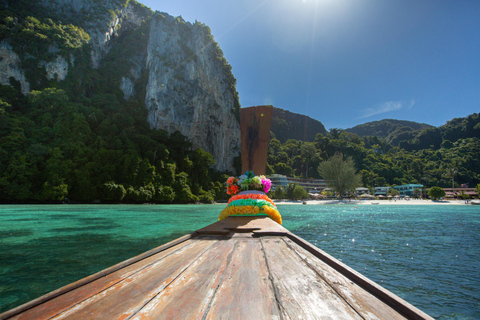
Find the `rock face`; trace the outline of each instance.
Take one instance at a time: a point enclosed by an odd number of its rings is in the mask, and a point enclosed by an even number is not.
[[[86,0],[41,0],[42,5],[57,12],[59,16],[71,19],[81,20],[82,26],[90,35],[91,57],[93,68],[99,68],[102,59],[109,51],[111,47],[111,40],[117,35],[130,27],[138,27],[144,19],[148,18],[147,9],[139,5],[133,1],[109,0],[104,1]],[[97,17],[94,19],[90,18],[93,16]]]
[[[57,56],[57,57],[54,61],[41,63],[42,66],[45,67],[46,72],[48,80],[49,79],[55,79],[58,81],[66,80],[65,79],[68,73],[69,65],[68,61],[62,56]],[[70,58],[72,66],[74,62],[74,57]]]
[[[130,31],[147,29],[145,39],[142,44],[136,43],[132,54],[121,61],[128,61],[128,68],[115,74],[119,89],[123,92],[123,98],[128,100],[135,96],[138,101],[137,92],[145,92],[145,106],[148,111],[148,122],[152,128],[165,130],[171,133],[178,131],[189,139],[195,148],[201,148],[213,155],[216,169],[222,171],[227,170],[234,171],[232,159],[240,154],[240,131],[238,118],[239,102],[231,69],[213,38],[208,27],[200,23],[187,23],[180,17],[176,18],[164,13],[154,13],[134,0],[40,0],[37,4],[56,14],[63,24],[71,23],[80,27],[91,37],[88,45],[91,68],[101,69],[103,63],[109,63],[109,52],[116,46],[132,47],[131,43],[122,43],[122,36]],[[30,92],[30,83],[39,83],[34,79],[28,79],[25,72],[21,69],[19,55],[14,52],[7,39],[0,43],[0,83],[9,85],[11,76],[21,83],[23,94]],[[37,67],[43,69],[47,80],[64,81],[73,68],[76,62],[74,55],[51,45],[49,49],[49,58],[38,62]]]
[[[173,17],[160,13],[156,13],[151,21],[150,38],[148,45],[147,66],[149,73],[145,102],[148,110],[148,122],[153,127],[166,130],[171,133],[178,131],[190,138],[194,145],[214,155],[217,170],[233,170],[231,159],[239,154],[240,135],[239,123],[234,114],[235,97],[224,69],[221,52],[211,40],[211,36],[208,29],[204,25],[185,23],[182,19]]]
[[[0,42],[0,83],[4,85],[10,85],[10,78],[12,77],[16,80],[20,82],[21,86],[21,90],[23,94],[27,94],[30,90],[30,84],[26,79],[25,75],[23,71],[20,67],[20,58],[16,53],[12,51],[12,47],[5,41]]]

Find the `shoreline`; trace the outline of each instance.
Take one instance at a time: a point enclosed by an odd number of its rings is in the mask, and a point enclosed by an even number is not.
[[[471,200],[479,201],[479,199],[470,199],[468,203],[465,203],[465,200],[441,200],[419,199],[414,199],[406,200],[402,199],[398,200],[374,200],[370,199],[364,200],[339,200],[335,199],[321,200],[313,200],[305,200],[307,205],[472,205]],[[87,203],[89,202],[81,203],[0,203],[0,206],[17,205],[64,205],[68,206],[73,205],[133,205],[137,206],[142,205],[208,205],[212,204],[215,205],[227,205],[227,200],[222,201],[217,201],[213,203],[136,203]],[[280,200],[272,199],[275,205],[302,205],[302,200],[286,200],[284,199]]]
[[[408,200],[345,200],[306,200],[307,205],[467,205],[471,206],[470,202],[466,203],[465,204],[465,200],[436,200],[436,201],[428,199],[412,199]],[[274,200],[275,205],[301,205],[303,201],[281,200]]]

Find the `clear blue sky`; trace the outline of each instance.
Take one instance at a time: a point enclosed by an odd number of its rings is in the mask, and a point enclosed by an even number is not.
[[[208,25],[233,69],[242,107],[266,104],[309,116],[322,122],[326,128],[349,128],[362,123],[389,118],[427,123],[438,127],[453,118],[480,112],[480,0],[138,0],[153,10],[163,11],[191,22],[199,21]]]

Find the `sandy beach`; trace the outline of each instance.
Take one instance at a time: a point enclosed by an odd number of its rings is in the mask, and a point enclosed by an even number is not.
[[[306,200],[307,205],[330,205],[334,204],[353,205],[417,205],[471,205],[469,201],[467,204],[464,200],[435,200],[437,201],[426,199],[411,199],[409,200],[345,200]],[[274,200],[274,203],[278,205],[291,204],[296,204],[294,205],[302,204],[302,201]]]

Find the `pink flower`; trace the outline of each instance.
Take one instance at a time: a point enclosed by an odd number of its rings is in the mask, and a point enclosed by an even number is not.
[[[270,190],[271,184],[271,180],[266,178],[264,179],[262,179],[262,183],[264,187],[264,191],[266,194]]]

